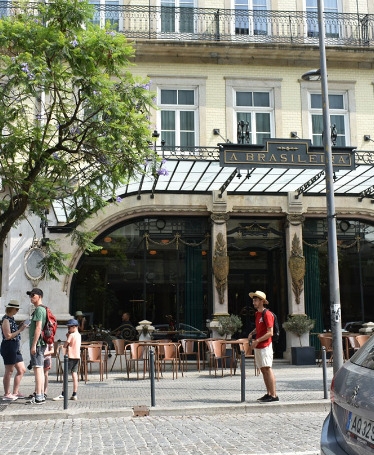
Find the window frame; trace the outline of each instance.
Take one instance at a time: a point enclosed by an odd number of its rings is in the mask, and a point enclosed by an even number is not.
[[[282,135],[276,132],[282,132],[282,124],[283,126],[282,113],[281,88],[282,79],[274,78],[270,79],[260,78],[237,78],[231,77],[229,78],[225,78],[226,82],[227,117],[227,136],[233,143],[237,143],[237,113],[238,111],[236,104],[236,92],[268,92],[272,95],[270,97],[271,111],[271,137],[277,137]],[[256,106],[257,112],[264,112],[265,110],[258,109]],[[241,113],[243,109],[238,109]],[[251,134],[255,134],[253,130]],[[270,108],[264,108],[269,110]]]

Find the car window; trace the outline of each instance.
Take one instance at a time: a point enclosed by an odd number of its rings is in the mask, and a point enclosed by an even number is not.
[[[363,345],[363,347],[356,352],[350,359],[351,362],[357,365],[370,369],[374,370],[374,335]]]

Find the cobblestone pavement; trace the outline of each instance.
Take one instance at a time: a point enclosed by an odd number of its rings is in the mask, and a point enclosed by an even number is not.
[[[211,415],[126,417],[90,419],[82,418],[59,420],[25,420],[18,422],[0,422],[1,448],[2,454],[24,455],[39,454],[58,455],[73,454],[86,455],[91,454],[104,455],[201,455],[315,455],[319,454],[319,442],[321,427],[327,412],[299,412],[295,411],[276,414],[267,412],[263,413],[239,414],[234,413]]]
[[[226,371],[224,377],[211,375],[208,370],[188,372],[174,380],[170,371],[165,372],[160,380],[155,382],[155,406],[151,406],[151,386],[149,378],[137,380],[134,372],[128,381],[126,374],[118,371],[111,373],[101,383],[95,370],[90,376],[87,384],[79,382],[78,401],[69,401],[65,410],[63,401],[53,401],[51,397],[59,395],[62,389],[62,382],[56,382],[56,376],[51,372],[47,401],[42,405],[28,405],[21,399],[9,404],[1,401],[0,426],[1,454],[44,454],[58,455],[73,454],[86,455],[90,454],[169,455],[315,455],[319,454],[319,441],[322,423],[330,408],[330,400],[325,398],[322,368],[316,366],[300,367],[281,362],[274,365],[280,403],[260,404],[255,400],[264,394],[263,377],[254,375],[253,365],[246,369],[245,386],[243,390],[241,374],[230,376]],[[34,390],[34,377],[29,371],[22,380],[22,392],[29,394]],[[150,416],[134,417],[134,407],[144,405]],[[332,368],[327,368],[328,385],[332,377]],[[71,394],[71,381],[68,385]]]

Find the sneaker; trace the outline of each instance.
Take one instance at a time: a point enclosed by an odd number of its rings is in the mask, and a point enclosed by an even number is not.
[[[269,396],[270,398],[270,395],[268,394],[266,394],[260,398],[257,399],[257,401],[261,402],[268,399]]]
[[[4,395],[2,399],[4,400],[2,401],[13,401],[17,400],[18,397],[15,395],[9,393],[9,394]]]
[[[29,395],[29,396],[26,398],[31,399],[36,396],[36,395],[35,391],[34,393]]]
[[[44,400],[48,399],[47,398],[47,394],[45,392],[44,394]]]
[[[70,398],[70,400],[77,401],[77,396],[76,395],[72,395]]]
[[[260,402],[262,403],[275,402],[279,402],[279,398],[278,396],[274,397],[270,395],[268,395],[268,397],[261,400]]]
[[[36,397],[35,397],[31,398],[32,399],[26,401],[26,404],[41,405],[45,403],[45,400],[44,399],[40,400],[36,399]]]
[[[12,394],[15,396],[20,399],[23,399],[27,397],[23,395],[23,394],[19,392],[16,394]]]
[[[59,396],[53,398],[53,401],[59,401],[64,399],[64,397],[61,393]]]

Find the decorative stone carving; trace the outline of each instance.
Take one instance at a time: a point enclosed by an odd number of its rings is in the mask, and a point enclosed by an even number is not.
[[[219,300],[220,304],[224,304],[224,295],[227,285],[227,278],[229,270],[229,258],[227,255],[226,243],[224,239],[223,234],[221,232],[217,234],[215,246],[215,254],[213,258],[213,270],[215,278],[216,289],[219,296]]]
[[[225,213],[212,213],[211,216],[211,220],[216,224],[222,224],[226,223],[229,219],[230,218],[229,214]]]
[[[305,274],[305,258],[302,253],[302,250],[299,237],[295,233],[292,242],[292,247],[290,256],[288,264],[290,270],[292,281],[292,287],[295,297],[296,304],[300,304],[300,296],[303,289],[303,282]]]
[[[297,226],[303,223],[305,219],[305,216],[302,214],[288,214],[287,216],[287,220],[290,225]]]

